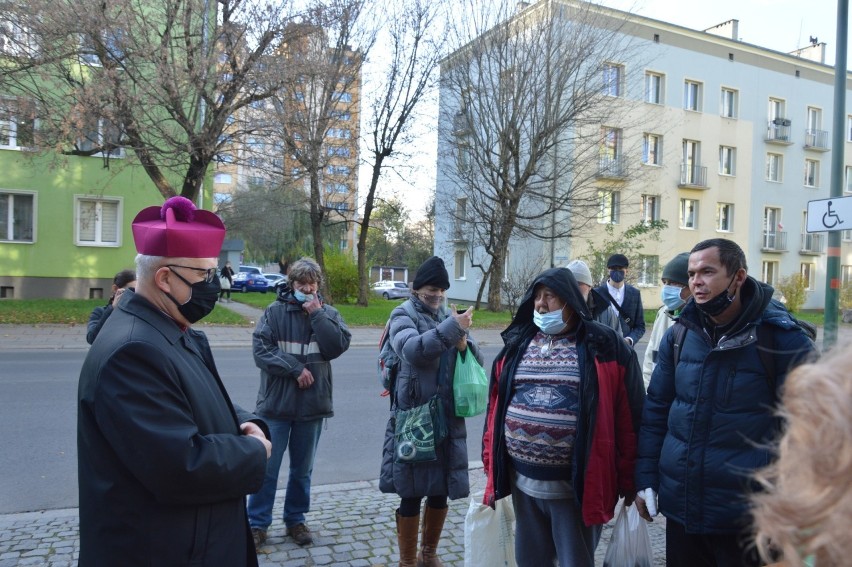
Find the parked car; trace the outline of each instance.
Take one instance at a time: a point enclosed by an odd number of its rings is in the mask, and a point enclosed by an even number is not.
[[[261,275],[263,275],[267,280],[269,284],[269,290],[272,291],[280,284],[287,282],[287,278],[283,274],[277,273],[265,273]]]
[[[402,281],[396,281],[385,280],[374,283],[372,287],[373,291],[376,295],[384,298],[385,299],[406,299],[410,297],[410,289],[407,283]]]
[[[242,272],[251,274],[262,275],[262,269],[256,266],[240,265],[239,268],[239,272]]]
[[[267,279],[259,273],[258,274],[241,271],[234,275],[231,291],[243,292],[254,291],[265,293],[269,290],[270,285]]]

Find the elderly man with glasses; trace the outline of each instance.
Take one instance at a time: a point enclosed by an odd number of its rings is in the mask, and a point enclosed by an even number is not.
[[[190,327],[211,312],[218,297],[217,258],[226,232],[220,219],[209,211],[197,210],[189,200],[175,196],[160,207],[148,207],[138,214],[132,225],[137,251],[137,290],[117,306],[88,354],[81,371],[78,395],[78,460],[80,532],[79,565],[140,565],[257,566],[257,561],[245,509],[245,496],[261,488],[271,450],[266,423],[232,404],[217,371],[205,334]]]

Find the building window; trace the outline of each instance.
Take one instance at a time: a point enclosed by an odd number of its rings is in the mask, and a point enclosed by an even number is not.
[[[680,204],[679,227],[682,229],[688,229],[693,230],[697,228],[698,216],[697,218],[698,208],[698,200],[690,199],[680,199]]]
[[[349,129],[337,128],[330,128],[328,131],[328,136],[332,138],[345,139],[351,139],[351,132]]]
[[[334,92],[331,99],[335,102],[345,102],[347,103],[352,102],[352,94],[345,92]]]
[[[819,186],[819,161],[810,159],[805,159],[804,178],[804,186],[806,187],[815,188]]]
[[[684,109],[694,111],[701,111],[701,91],[702,84],[691,80],[686,80],[684,83]]]
[[[19,148],[33,147],[35,143],[34,138],[36,127],[36,121],[34,107],[24,101],[16,99],[0,99],[0,147]]]
[[[455,250],[454,275],[456,280],[464,280],[466,277],[466,250]]]
[[[603,80],[602,93],[609,96],[621,97],[623,93],[622,83],[623,71],[623,66],[606,62],[603,67]]]
[[[821,121],[822,113],[821,109],[813,107],[807,107],[807,129],[813,131],[820,130],[822,126]]]
[[[723,87],[721,91],[721,116],[729,118],[736,118],[738,115],[738,91]]]
[[[78,149],[83,152],[89,152],[95,150],[100,150],[92,155],[99,156],[109,155],[115,157],[119,157],[124,155],[122,146],[123,142],[123,136],[120,128],[110,120],[105,118],[93,118],[86,121],[82,135],[77,142]]]
[[[35,193],[28,193],[0,192],[0,241],[15,242],[34,242],[35,216]]]
[[[343,157],[347,158],[351,156],[351,151],[349,147],[343,146],[327,146],[327,155],[330,156]]]
[[[326,172],[330,175],[347,176],[351,173],[351,169],[349,166],[341,165],[327,165]]]
[[[852,282],[852,265],[841,265],[841,282],[844,287]]]
[[[768,153],[766,163],[766,180],[774,182],[781,182],[783,175],[783,156],[780,154]]]
[[[620,213],[620,191],[605,191],[603,190],[598,192],[599,207],[598,218],[598,222],[602,224],[618,224]]]
[[[730,203],[717,203],[716,224],[716,230],[720,232],[731,232],[733,229],[733,215],[734,205]]]
[[[325,183],[325,193],[333,193],[344,194],[348,193],[348,188],[346,184],[340,183]]]
[[[664,93],[664,75],[651,72],[646,72],[645,77],[645,101],[652,104],[662,104]]]
[[[736,148],[725,146],[720,146],[719,157],[719,172],[721,175],[734,176],[736,173]]]
[[[623,133],[621,129],[608,127],[605,126],[601,128],[601,145],[599,151],[599,173],[620,177],[625,175],[625,161],[621,159],[622,151],[622,143]]]
[[[770,250],[784,250],[786,234],[781,231],[781,209],[774,207],[764,207],[763,235],[763,248]]]
[[[845,166],[845,184],[844,188],[846,193],[852,193],[852,166]]]
[[[649,165],[661,165],[662,159],[662,137],[655,134],[645,133],[643,139],[643,163]]]
[[[852,242],[852,230],[845,230],[841,231],[841,238],[843,242]]]
[[[638,271],[637,284],[641,286],[655,286],[659,285],[659,256],[640,256],[638,260]]]
[[[642,222],[648,223],[660,220],[660,196],[656,195],[642,195]]]
[[[800,268],[800,272],[802,277],[807,284],[807,289],[812,291],[815,287],[815,265],[812,263],[801,263]]]
[[[119,246],[121,242],[121,218],[122,202],[120,198],[109,199],[105,198],[93,198],[86,196],[75,196],[75,230],[76,236],[75,241],[76,245],[97,246]]]
[[[852,142],[852,115],[848,115],[847,118],[846,137],[846,141],[848,142]]]
[[[775,285],[778,274],[778,261],[763,261],[762,264],[762,281],[770,285]]]
[[[227,173],[216,173],[214,176],[214,184],[232,184],[232,175]]]

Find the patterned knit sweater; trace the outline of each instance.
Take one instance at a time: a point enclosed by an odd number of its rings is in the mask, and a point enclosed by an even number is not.
[[[555,337],[539,332],[531,341],[520,362],[514,377],[512,398],[507,410],[505,421],[505,436],[507,449],[515,470],[526,477],[541,480],[571,480],[571,460],[576,434],[576,425],[579,408],[579,391],[580,377],[576,341],[573,335]]]

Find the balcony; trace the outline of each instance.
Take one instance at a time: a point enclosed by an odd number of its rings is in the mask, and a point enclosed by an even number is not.
[[[806,149],[823,152],[827,152],[829,148],[828,147],[829,136],[827,131],[809,129],[805,131],[805,142],[804,147]]]
[[[699,165],[686,163],[682,163],[680,176],[679,187],[683,188],[702,189],[707,189],[707,167]]]
[[[468,242],[468,237],[465,230],[464,223],[456,221],[451,232],[449,240],[451,242],[460,243],[464,243]]]
[[[782,118],[776,118],[770,121],[769,120],[765,141],[768,143],[783,145],[792,145],[790,132],[791,128],[791,120]]]
[[[803,233],[801,237],[800,254],[807,255],[820,255],[823,251],[823,247],[825,239],[825,235],[821,234]]]
[[[787,251],[787,233],[783,231],[763,231],[763,237],[761,251],[766,252],[776,252],[778,253]]]
[[[600,156],[597,177],[601,178],[620,179],[625,179],[627,176],[627,161],[624,156]]]

